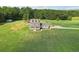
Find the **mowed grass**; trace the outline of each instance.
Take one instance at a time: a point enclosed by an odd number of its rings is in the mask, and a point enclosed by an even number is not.
[[[25,52],[23,51],[28,52],[52,52],[50,51],[55,52],[61,52],[65,51],[66,53],[66,51],[73,52],[71,51],[75,52],[79,51],[79,32],[78,28],[77,30],[65,30],[61,29],[63,30],[59,29],[48,30],[38,31],[34,32],[30,30],[28,24],[26,23],[25,25],[24,21],[15,21],[17,22],[7,23],[3,25],[0,25],[0,51],[3,52],[9,52],[7,51],[11,52],[10,51],[14,52],[18,51],[16,52],[23,52],[21,51]],[[45,20],[41,21],[49,24],[56,25],[71,27],[79,27],[79,20],[65,21],[57,21],[53,20],[55,21],[49,20]]]

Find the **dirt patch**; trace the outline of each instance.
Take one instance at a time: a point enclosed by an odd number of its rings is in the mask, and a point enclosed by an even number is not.
[[[25,27],[25,24],[21,23],[19,24],[15,24],[11,25],[10,29],[14,31],[20,30]]]

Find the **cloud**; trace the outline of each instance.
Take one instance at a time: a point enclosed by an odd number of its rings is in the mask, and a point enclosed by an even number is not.
[[[79,0],[71,0],[73,1],[69,0],[0,0],[0,6],[74,6],[72,5],[77,6],[79,5]]]
[[[27,4],[26,0],[1,0],[0,2],[0,6],[22,6],[27,5]]]

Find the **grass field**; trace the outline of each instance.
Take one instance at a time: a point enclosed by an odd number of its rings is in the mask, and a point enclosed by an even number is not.
[[[1,52],[5,52],[9,51],[10,53],[10,51],[14,52],[18,51],[17,52],[21,51],[19,52],[25,51],[32,52],[37,51],[35,52],[40,52],[44,51],[42,52],[48,51],[46,52],[50,51],[48,52],[52,51],[53,53],[53,51],[55,52],[59,52],[63,51],[61,52],[65,51],[66,53],[66,51],[73,52],[71,51],[75,52],[79,51],[79,32],[78,28],[77,30],[65,30],[61,29],[63,30],[59,29],[50,30],[36,31],[37,32],[30,31],[27,22],[26,24],[22,21],[15,21],[17,22],[7,23],[3,25],[0,25],[0,50]],[[79,20],[65,21],[57,21],[53,20],[55,21],[49,20],[44,20],[41,22],[49,23],[47,24],[59,25],[69,27],[75,27],[79,28]]]

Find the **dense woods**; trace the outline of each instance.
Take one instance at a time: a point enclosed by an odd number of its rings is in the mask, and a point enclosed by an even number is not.
[[[33,18],[38,19],[42,19],[55,20],[70,20],[73,18],[71,17],[79,16],[79,10],[59,10],[45,9],[33,9],[29,7],[20,7],[22,8],[18,7],[10,7],[2,6],[4,7],[0,7],[0,22],[6,22],[8,20],[13,20],[11,21],[20,20],[28,20]]]

